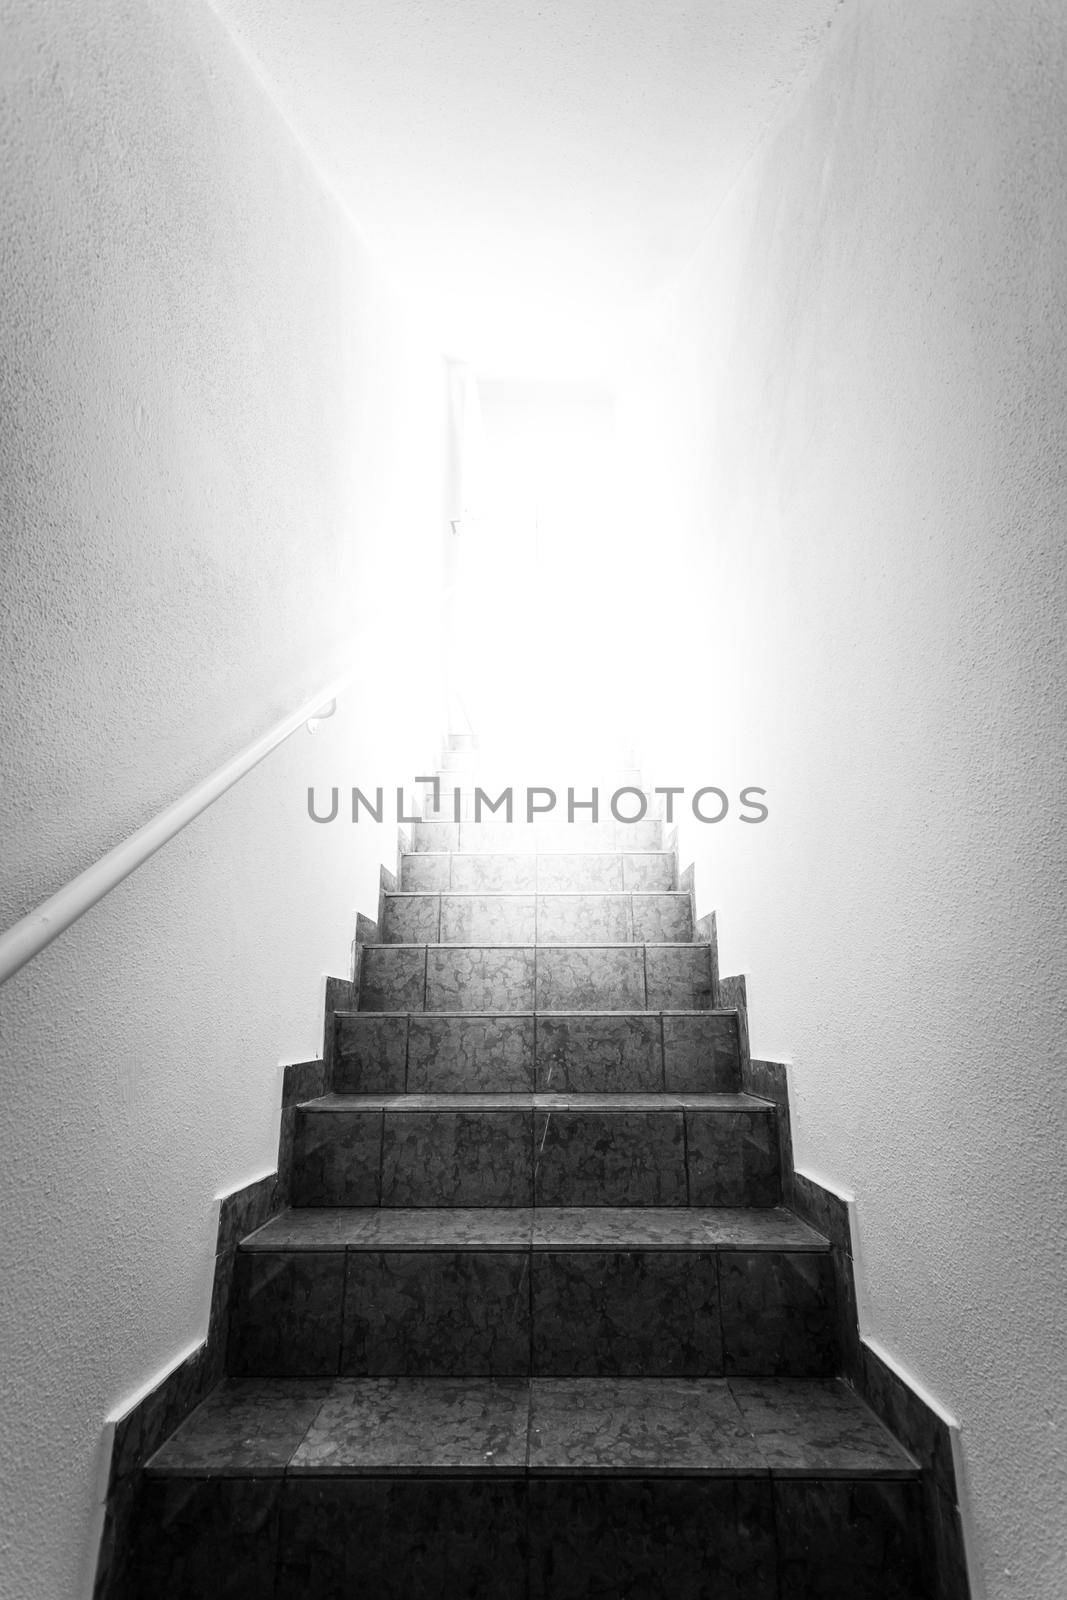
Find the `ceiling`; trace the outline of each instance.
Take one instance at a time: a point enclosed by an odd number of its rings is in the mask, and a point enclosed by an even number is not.
[[[513,375],[580,376],[609,371],[632,314],[692,254],[718,203],[798,78],[810,67],[843,0],[212,0],[398,285],[422,301],[448,354],[473,361],[482,371]]]

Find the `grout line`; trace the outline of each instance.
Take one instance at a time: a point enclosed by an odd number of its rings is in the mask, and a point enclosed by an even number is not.
[[[658,1012],[659,1032],[660,1066],[661,1092],[666,1093],[665,1037],[665,1030],[664,1015],[662,1009]]]
[[[722,1375],[724,1379],[730,1376],[727,1372],[726,1334],[723,1316],[720,1249],[713,1250],[719,1332],[720,1336],[720,1351],[722,1366]]]
[[[688,1138],[688,1111],[683,1104],[682,1109],[683,1148],[686,1191],[686,1207],[692,1206]]]
[[[531,1229],[528,1256],[529,1271],[527,1276],[528,1298],[528,1381],[532,1384],[534,1373],[534,1321],[535,1313],[533,1265],[534,1247],[533,1237],[536,1206],[531,1208]]]
[[[336,1372],[337,1378],[342,1376],[344,1345],[345,1319],[347,1300],[347,1294],[351,1252],[346,1244],[343,1251],[343,1268],[341,1286],[341,1296],[338,1337],[338,1348]]]
[[[403,1081],[405,1094],[409,1093],[410,1057],[410,1029],[411,1013],[406,1011],[404,1027],[404,1068]]]
[[[383,1201],[384,1181],[384,1126],[385,1112],[383,1108],[379,1114],[380,1118],[379,1159],[376,1187],[377,1191],[377,1208],[381,1210]]]
[[[781,1560],[778,1524],[778,1499],[777,1476],[772,1472],[769,1479],[769,1487],[771,1499],[771,1528],[774,1545],[774,1571],[777,1600],[787,1600],[782,1587]]]

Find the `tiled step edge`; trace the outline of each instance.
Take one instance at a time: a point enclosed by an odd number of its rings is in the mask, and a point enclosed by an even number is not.
[[[340,1009],[333,1018],[329,1050],[332,1088],[343,1092],[412,1093],[483,1090],[498,1092],[526,1091],[714,1093],[738,1092],[741,1078],[737,1014],[729,1011],[535,1012],[363,1012]]]
[[[782,1199],[774,1105],[744,1095],[511,1094],[329,1095],[298,1109],[292,1193],[296,1205],[481,1206],[588,1204],[672,1206],[774,1206]]]
[[[849,1201],[795,1168],[791,1132],[789,1070],[785,1064],[752,1058],[750,1054],[746,978],[742,975],[722,976],[717,991],[720,1005],[734,1010],[738,1018],[742,1088],[776,1104],[785,1205],[829,1239],[840,1322],[843,1374],[922,1468],[926,1530],[933,1568],[933,1592],[937,1600],[970,1600],[971,1592],[960,1499],[961,1487],[956,1467],[959,1432],[900,1372],[894,1370],[861,1334],[855,1287],[855,1270]]]
[[[245,1242],[237,1258],[228,1366],[234,1376],[459,1375],[595,1374],[661,1376],[783,1375],[830,1378],[839,1370],[836,1320],[827,1243],[786,1212],[587,1207],[464,1211],[290,1211]]]

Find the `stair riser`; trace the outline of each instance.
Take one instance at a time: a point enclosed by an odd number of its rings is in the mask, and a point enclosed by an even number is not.
[[[675,858],[672,852],[603,852],[594,854],[509,852],[486,854],[454,854],[426,851],[401,855],[400,888],[405,892],[440,892],[489,893],[671,891],[675,886]]]
[[[696,1110],[614,1111],[592,1110],[406,1110],[298,1111],[293,1174],[293,1203],[301,1207],[371,1206],[395,1207],[630,1206],[764,1207],[780,1203],[776,1112],[770,1107],[757,1110]]]
[[[692,896],[682,893],[624,893],[512,894],[411,893],[387,896],[380,931],[383,944],[435,943],[465,945],[589,944],[660,942],[691,943],[693,936]]]
[[[242,1376],[433,1375],[831,1376],[838,1358],[832,1263],[826,1251],[525,1250],[245,1251],[237,1259],[228,1359],[231,1373]]]
[[[456,851],[478,853],[572,852],[654,852],[663,850],[664,825],[659,819],[647,818],[631,823],[608,821],[594,823],[558,821],[558,816],[530,823],[517,817],[514,822],[484,820],[480,822],[420,821],[411,824],[413,852]]]
[[[375,1600],[456,1600],[457,1596],[526,1596],[530,1600],[585,1600],[594,1595],[629,1595],[646,1600],[779,1600],[916,1600],[922,1593],[921,1488],[914,1480],[736,1477],[513,1477],[498,1473],[484,1476],[181,1478],[150,1479],[144,1488],[134,1600],[201,1600],[219,1590],[219,1573],[226,1574],[226,1593],[254,1600],[308,1600],[309,1596],[373,1595]]]
[[[333,1088],[342,1093],[449,1093],[549,1091],[587,1093],[731,1093],[741,1088],[736,1016],[726,1013],[539,1016],[364,1013],[336,1014]]]
[[[474,946],[460,947],[380,945],[363,949],[359,1008],[368,1011],[461,1011],[472,1012],[690,1010],[710,1010],[714,1004],[710,945],[562,946]]]

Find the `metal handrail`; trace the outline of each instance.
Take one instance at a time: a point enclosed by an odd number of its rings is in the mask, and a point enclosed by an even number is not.
[[[354,667],[304,703],[222,767],[163,810],[0,935],[0,985],[6,981],[252,769],[302,725],[322,715],[356,674]]]

